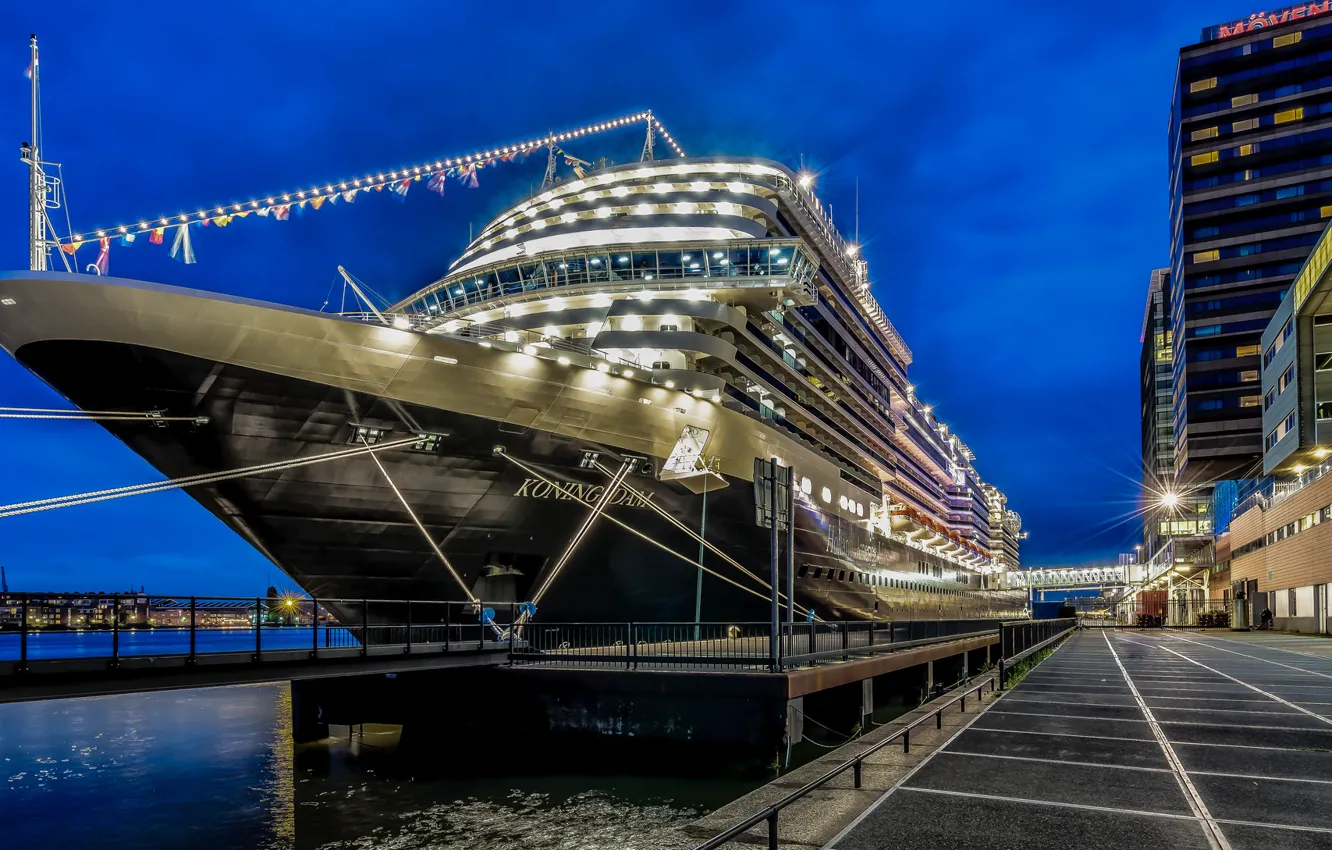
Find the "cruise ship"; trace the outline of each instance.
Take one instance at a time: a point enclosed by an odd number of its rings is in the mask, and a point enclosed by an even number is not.
[[[767,620],[770,532],[757,521],[756,460],[775,459],[793,478],[795,600],[802,619],[935,619],[1019,614],[1025,598],[1003,589],[1002,572],[1017,568],[1022,521],[999,490],[981,479],[968,446],[918,398],[907,374],[913,354],[873,296],[867,262],[837,231],[807,177],[771,160],[729,157],[662,160],[607,167],[545,187],[490,221],[439,279],[388,308],[341,315],[113,277],[42,272],[0,273],[0,346],[81,410],[160,411],[160,427],[110,420],[103,426],[170,479],[275,463],[273,471],[189,487],[187,493],[318,598],[538,601],[538,619],[556,622],[691,622],[734,622]],[[303,467],[282,463],[344,448],[393,446]]]

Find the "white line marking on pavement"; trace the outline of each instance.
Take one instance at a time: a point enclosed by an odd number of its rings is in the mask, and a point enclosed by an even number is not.
[[[1097,768],[1115,769],[1145,772],[1171,773],[1170,768],[1159,768],[1079,761],[1075,760],[1053,760],[1047,757],[1043,758],[949,750],[944,755],[962,756],[1036,762],[1048,765],[1067,765]]]
[[[1125,641],[1141,646],[1152,648],[1157,648],[1175,655],[1249,689],[1309,716],[1316,718],[1332,726],[1332,719],[1312,711],[1229,675],[1169,648],[1163,645],[1152,647],[1147,644],[1141,644],[1134,641],[1129,641]]]
[[[1114,814],[1164,818],[1187,821],[1196,820],[1191,816],[1177,814],[1145,811],[1081,804],[1048,801],[1025,798],[912,787],[901,789],[910,792],[980,799],[1092,811]],[[1325,834],[1332,834],[1332,828],[1327,828],[1221,818],[1216,819],[1218,823],[1265,828],[1271,828]]]
[[[892,786],[826,843],[821,850],[833,850],[837,842],[848,834],[885,801],[918,771],[936,755],[941,752],[958,737],[969,729],[975,721],[984,715],[985,711],[978,711],[969,720],[944,742],[927,755],[904,775]],[[993,705],[1000,697],[996,697],[989,705]]]
[[[1205,834],[1211,847],[1221,850],[1231,850],[1229,843],[1193,784],[1164,732],[1156,721],[1151,710],[1139,693],[1108,637],[1102,632],[1106,645],[1118,665],[1125,680],[1140,708],[1150,725],[1154,736],[1165,755],[1192,811],[1203,822]]]
[[[1042,800],[1037,799],[916,787],[902,788],[902,790],[911,792],[997,801],[1082,810],[1125,815],[1167,818],[1177,820],[1198,822],[1198,819],[1191,815],[1161,812],[1155,812],[1085,804]]]

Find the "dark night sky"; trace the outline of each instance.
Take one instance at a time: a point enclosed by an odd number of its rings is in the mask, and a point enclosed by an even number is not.
[[[1138,523],[1112,524],[1133,507],[1139,463],[1138,351],[1143,301],[1150,269],[1168,264],[1166,123],[1177,52],[1205,27],[1258,10],[1242,1],[996,4],[792,3],[334,3],[316,4],[68,3],[0,8],[0,138],[12,153],[29,136],[25,69],[29,31],[42,38],[46,157],[64,163],[76,231],[236,201],[509,143],[650,107],[691,154],[762,155],[822,170],[818,191],[850,233],[858,179],[861,231],[877,296],[916,354],[910,374],[920,393],[973,449],[982,475],[1007,492],[1030,532],[1024,563],[1078,563],[1109,559],[1132,543]],[[341,263],[390,298],[407,294],[436,277],[478,227],[541,179],[542,161],[483,170],[480,190],[450,184],[443,200],[416,184],[404,205],[376,193],[284,223],[252,217],[224,230],[194,230],[198,265],[174,264],[163,245],[112,249],[111,274],[319,308]],[[0,559],[17,589],[98,589],[142,584],[162,592],[250,594],[287,580],[187,496],[176,492],[0,520]],[[0,421],[0,504],[153,480],[161,476],[93,424]],[[0,268],[26,268],[25,171],[15,156],[0,171]],[[61,400],[6,356],[0,354],[0,406],[56,406]],[[569,146],[584,158],[631,159],[642,141],[637,129]]]

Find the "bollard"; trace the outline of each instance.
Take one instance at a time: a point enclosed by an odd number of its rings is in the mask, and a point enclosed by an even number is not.
[[[854,776],[854,788],[860,789],[862,784],[862,761],[858,760],[854,764],[853,768]]]
[[[778,810],[774,809],[768,818],[768,844],[769,850],[778,850],[778,819],[779,815]]]
[[[936,729],[942,729],[942,710],[939,710],[936,714]]]
[[[910,730],[909,727],[904,730],[903,739],[903,753],[910,753]]]

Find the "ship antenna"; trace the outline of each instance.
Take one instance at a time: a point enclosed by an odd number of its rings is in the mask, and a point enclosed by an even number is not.
[[[59,245],[59,239],[47,211],[64,206],[68,225],[68,204],[62,204],[63,180],[48,178],[43,166],[52,165],[59,171],[60,164],[42,161],[40,153],[42,143],[40,96],[40,74],[37,36],[30,35],[30,63],[27,73],[31,86],[31,139],[21,145],[21,159],[29,168],[29,185],[30,271],[50,271],[50,249]],[[72,272],[69,259],[61,252],[60,257],[66,270]]]
[[[650,109],[646,115],[646,134],[644,147],[639,161],[654,161],[654,120],[652,111]]]
[[[40,160],[40,137],[39,76],[37,38],[34,33],[30,38],[30,49],[31,55],[28,73],[31,85],[31,140],[21,145],[21,156],[29,168],[29,219],[30,241],[30,271],[49,271],[49,260],[45,236],[46,224],[45,198],[46,192],[46,183]]]

